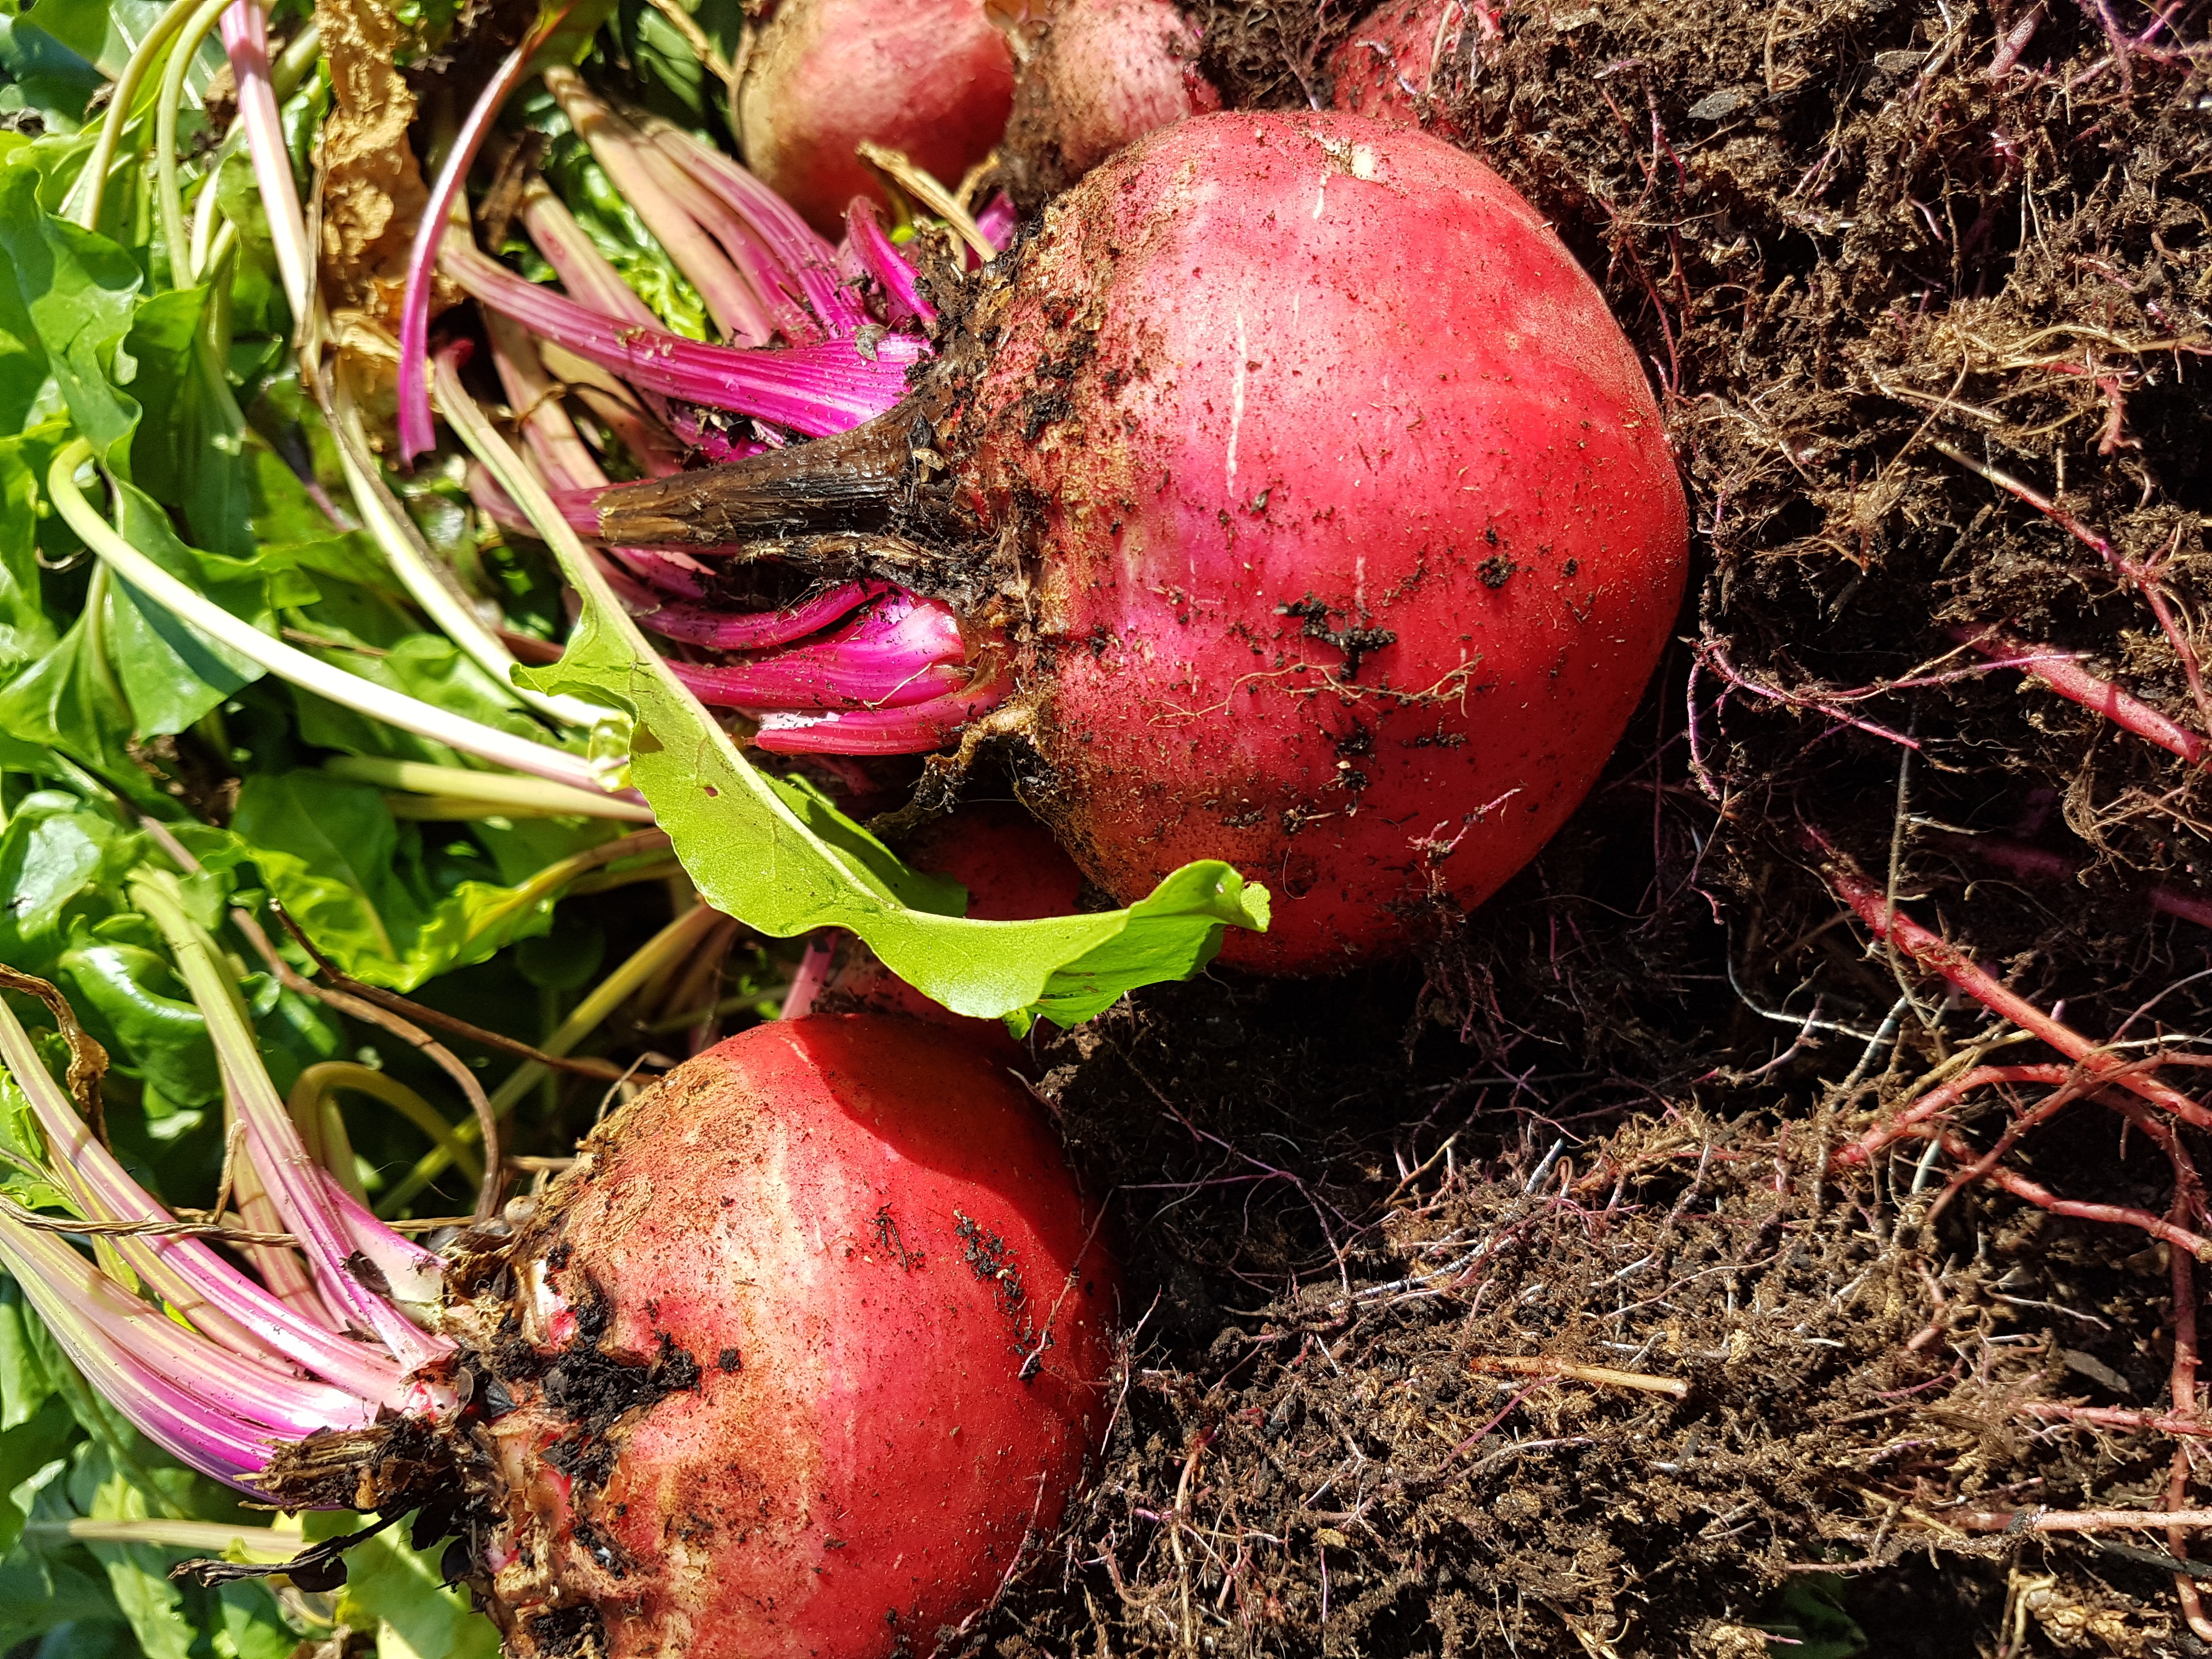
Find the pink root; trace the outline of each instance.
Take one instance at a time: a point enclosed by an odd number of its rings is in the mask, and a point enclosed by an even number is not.
[[[2206,756],[2208,739],[2184,727],[2129,693],[2082,668],[2076,656],[2058,648],[2032,644],[1998,627],[1952,629],[1952,637],[2002,666],[2020,669],[2054,692],[2103,714],[2115,724],[2196,764]]]
[[[1822,876],[1869,928],[1998,1016],[2027,1030],[2073,1061],[2088,1077],[2113,1085],[2197,1127],[2212,1127],[2212,1110],[2148,1073],[2141,1065],[2127,1063],[2030,1003],[1971,961],[1964,951],[1910,919],[1894,906],[1884,890],[1815,833],[1812,838],[1825,857]]]

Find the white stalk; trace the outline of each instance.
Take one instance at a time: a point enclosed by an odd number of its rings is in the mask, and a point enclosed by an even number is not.
[[[96,229],[107,177],[141,85],[175,33],[190,17],[200,0],[173,0],[133,51],[116,82],[92,153],[70,194],[69,202],[82,201],[74,212],[66,202],[63,212],[85,228]]]
[[[197,283],[198,268],[194,263],[184,217],[177,156],[177,129],[185,78],[204,38],[217,24],[228,0],[205,0],[184,27],[168,56],[156,102],[155,161],[157,180],[156,196],[171,264],[173,287],[188,289]]]
[[[557,815],[597,817],[641,823],[653,822],[650,809],[599,791],[586,791],[535,779],[369,757],[337,757],[326,762],[323,769],[336,776],[385,788],[493,805],[540,810]]]
[[[90,442],[78,438],[57,455],[47,477],[50,497],[70,529],[114,573],[153,602],[283,681],[378,720],[486,761],[605,799],[590,761],[472,720],[346,672],[265,634],[206,599],[137,550],[94,511],[75,480],[76,471],[93,457]]]
[[[356,507],[399,580],[434,625],[490,675],[532,708],[565,724],[588,731],[614,717],[612,712],[571,696],[547,695],[517,684],[511,676],[518,660],[488,628],[455,586],[376,469],[357,404],[343,374],[330,374],[322,386],[328,422]]]

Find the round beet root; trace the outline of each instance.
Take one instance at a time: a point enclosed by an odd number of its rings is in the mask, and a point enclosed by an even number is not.
[[[1093,1444],[1111,1364],[1117,1279],[1052,1136],[1027,1094],[952,1034],[896,1018],[852,1015],[783,1022],[752,1029],[689,1062],[603,1124],[507,1253],[513,1301],[478,1346],[494,1406],[483,1440],[504,1488],[488,1552],[495,1610],[518,1659],[596,1651],[615,1659],[922,1655],[996,1591],[1032,1527],[1051,1530]]]
[[[827,236],[842,235],[845,208],[856,194],[881,199],[875,176],[854,153],[863,140],[903,152],[922,169],[951,186],[990,152],[1004,131],[1012,96],[1015,65],[1005,38],[987,15],[984,0],[784,0],[762,32],[738,97],[739,138],[751,169]]]
[[[1068,187],[1097,164],[1145,134],[1196,113],[1219,110],[1220,94],[1197,68],[1198,33],[1173,0],[1063,0],[1051,13],[1042,40],[1019,73],[1003,148],[1008,186],[1017,203],[1028,210]]]
[[[1592,283],[1532,208],[1477,159],[1422,132],[1339,113],[1201,114],[1155,132],[1100,166],[1051,206],[1007,271],[988,270],[934,369],[905,404],[854,433],[750,462],[609,491],[599,522],[609,541],[716,544],[793,520],[834,530],[911,527],[899,574],[957,606],[974,679],[927,721],[898,709],[787,721],[758,739],[784,750],[932,749],[992,702],[988,734],[1027,742],[1023,794],[1092,880],[1128,904],[1189,860],[1225,859],[1274,892],[1272,931],[1230,934],[1224,959],[1267,971],[1322,973],[1409,950],[1424,932],[1488,896],[1531,857],[1586,793],[1625,726],[1674,624],[1686,563],[1686,505],[1644,370]]]
[[[1461,137],[1461,128],[1437,96],[1454,83],[1455,71],[1473,46],[1478,26],[1470,0],[1384,0],[1324,62],[1331,107],[1393,125],[1425,126],[1448,137]]]
[[[1021,522],[1036,553],[1036,631],[1020,642],[1020,672],[1050,778],[1031,802],[1092,877],[1126,903],[1188,859],[1228,859],[1276,892],[1273,930],[1230,935],[1224,959],[1274,970],[1323,971],[1405,947],[1412,915],[1434,895],[1471,908],[1528,860],[1584,794],[1626,724],[1674,623],[1686,563],[1686,502],[1644,371],[1593,284],[1530,207],[1482,163],[1437,140],[1343,116],[1213,114],[1165,129],[1097,170],[1054,206],[1025,256],[963,428],[973,497],[988,520]]]

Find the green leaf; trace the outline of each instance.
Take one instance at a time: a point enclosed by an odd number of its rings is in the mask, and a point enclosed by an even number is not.
[[[67,943],[68,921],[72,914],[106,915],[112,908],[124,872],[143,854],[143,836],[123,830],[105,814],[84,809],[78,799],[58,791],[39,791],[23,798],[0,837],[0,889],[9,899],[0,909],[0,961],[23,971],[47,978]]]
[[[55,1389],[30,1328],[36,1319],[13,1279],[0,1279],[0,1432],[11,1432],[23,1427],[47,1407]],[[30,1472],[15,1475],[0,1491],[12,1491]]]
[[[45,656],[58,642],[58,634],[44,607],[38,561],[38,522],[39,481],[51,460],[52,444],[44,439],[17,436],[0,440],[0,675]],[[4,376],[5,350],[0,349],[0,376]]]
[[[15,1501],[14,1492],[61,1455],[77,1431],[74,1419],[64,1402],[48,1398],[27,1419],[0,1430],[0,1557],[13,1549],[28,1517],[28,1507]]]
[[[214,1641],[219,1659],[291,1659],[301,1646],[300,1637],[284,1621],[270,1590],[258,1582],[224,1583],[216,1590],[222,1626]]]
[[[8,757],[9,764],[47,778],[68,779],[70,773],[58,757],[66,757],[90,769],[106,784],[143,807],[173,810],[131,753],[133,716],[106,646],[104,623],[113,586],[96,572],[89,602],[54,648],[0,690],[0,732],[17,745]]]
[[[928,908],[885,848],[817,794],[759,773],[671,675],[588,567],[568,573],[585,595],[584,616],[559,665],[522,673],[530,684],[621,707],[635,717],[629,769],[702,896],[717,908],[773,937],[840,927],[858,934],[900,978],[961,1014],[1006,1018],[1018,1030],[1041,1014],[1070,1023],[1089,1018],[1133,987],[1188,975],[1216,955],[1224,926],[1266,927],[1268,896],[1224,862],[1200,861],[1174,873],[1139,904],[1126,910],[1022,922],[970,921]]]
[[[76,994],[72,999],[87,1029],[108,1048],[123,1072],[138,1076],[171,1106],[210,1106],[222,1099],[220,1075],[204,1017],[181,991],[165,957],[139,945],[84,936],[59,962]]]
[[[138,1639],[144,1659],[188,1659],[193,1632],[182,1614],[183,1595],[167,1575],[172,1557],[151,1545],[92,1543],[89,1551],[106,1570],[112,1595]],[[94,1518],[104,1520],[139,1520],[149,1517],[146,1493],[135,1483],[118,1474],[103,1482],[90,1511]]]
[[[9,78],[0,88],[0,108],[34,111],[47,124],[59,125],[65,133],[81,122],[91,96],[106,82],[96,68],[36,25],[13,16],[0,19],[0,72]]]
[[[138,42],[143,40],[166,9],[166,0],[40,0],[33,10],[40,29],[95,66],[109,80],[118,76]]]
[[[550,897],[520,903],[513,887],[478,879],[440,880],[437,862],[425,856],[420,830],[395,822],[378,790],[312,769],[248,778],[241,789],[232,826],[269,887],[320,950],[353,976],[393,990],[410,991],[435,974],[484,961],[507,943],[545,932],[551,920]]]
[[[410,1551],[392,1529],[356,1546],[348,1554],[348,1581],[337,1601],[337,1619],[349,1626],[377,1630],[379,1659],[494,1659],[499,1650],[498,1632],[489,1620],[471,1611],[465,1595],[441,1586],[434,1565],[436,1553]]]
[[[151,496],[181,512],[187,532],[197,544],[217,553],[249,557],[255,551],[252,478],[244,448],[245,422],[215,355],[210,328],[215,296],[206,287],[157,295],[137,308],[119,362],[128,363],[131,395],[145,407],[160,411],[160,420],[143,423],[129,436],[125,471]]]
[[[106,1659],[115,1650],[102,1644],[109,1626],[121,1632],[117,1609],[106,1583],[68,1562],[50,1562],[20,1549],[0,1567],[0,1642],[11,1650],[17,1643],[54,1631],[63,1638],[51,1650],[58,1659]],[[40,1648],[38,1659],[46,1659],[49,1649]]]
[[[259,665],[214,641],[118,580],[108,614],[108,653],[141,738],[180,732],[265,672]],[[232,560],[191,548],[175,535],[166,511],[135,485],[118,477],[112,482],[118,507],[118,528],[134,547],[174,575],[190,582],[209,599],[265,632],[276,631],[264,574],[249,560]]]
[[[139,416],[139,405],[112,384],[117,351],[129,331],[143,275],[125,247],[49,214],[39,201],[40,176],[28,166],[0,166],[0,329],[27,345],[35,342],[79,431],[100,453],[128,435]]]

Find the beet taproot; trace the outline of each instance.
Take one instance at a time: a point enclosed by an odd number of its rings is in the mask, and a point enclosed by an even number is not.
[[[896,1017],[844,1014],[754,1027],[688,1062],[599,1128],[507,1251],[512,1302],[480,1322],[495,1335],[477,1341],[504,1408],[480,1433],[497,1474],[499,1523],[484,1548],[493,1608],[518,1659],[556,1659],[588,1632],[608,1658],[757,1659],[801,1653],[836,1659],[934,1650],[941,1632],[989,1601],[1035,1528],[1049,1533],[1093,1446],[1115,1352],[1117,1274],[1050,1132],[1025,1091],[953,1033]]]

